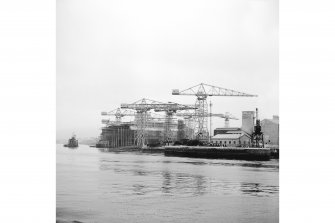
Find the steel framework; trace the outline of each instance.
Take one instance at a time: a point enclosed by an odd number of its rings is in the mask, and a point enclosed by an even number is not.
[[[188,106],[175,103],[165,103],[152,100],[144,98],[140,100],[130,104],[121,104],[121,109],[131,109],[136,111],[135,122],[137,131],[136,132],[136,145],[140,147],[144,147],[147,143],[147,134],[146,136],[147,123],[149,118],[148,113],[150,110],[154,110],[157,112],[166,111],[166,116],[164,128],[164,141],[169,141],[171,138],[171,123],[173,118],[173,114],[178,110],[195,109],[194,106],[190,107]]]
[[[163,138],[165,143],[170,143],[172,140],[172,135],[171,126],[173,118],[173,115],[176,114],[177,111],[186,110],[193,110],[197,109],[197,108],[191,105],[183,105],[175,103],[169,102],[169,103],[159,108],[154,109],[155,112],[160,112],[164,111],[166,115],[165,123],[164,127]]]
[[[256,148],[263,147],[264,149],[264,138],[263,133],[261,129],[260,121],[258,117],[258,108],[256,108],[256,125],[254,126],[254,130],[251,136],[252,146],[253,147],[258,147]]]
[[[196,96],[197,98],[194,106],[199,108],[195,112],[196,125],[195,127],[197,138],[201,140],[208,140],[208,136],[209,136],[208,132],[207,123],[208,115],[207,117],[208,112],[207,97],[216,96],[226,96],[249,97],[257,97],[257,95],[253,95],[229,89],[214,86],[202,83],[197,85],[181,91],[177,89],[172,90],[172,95],[181,95]]]
[[[122,120],[122,117],[128,116],[135,117],[135,113],[133,111],[119,108],[118,108],[108,112],[101,112],[101,115],[104,116],[115,116],[115,120],[114,122],[108,119],[102,119],[102,123],[108,125],[112,124],[116,125],[120,125]]]

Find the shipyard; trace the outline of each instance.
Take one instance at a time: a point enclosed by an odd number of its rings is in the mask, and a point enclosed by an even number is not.
[[[279,118],[284,119],[284,114],[279,114],[278,38],[277,1],[115,1],[82,1],[59,1],[57,27],[57,109],[56,147],[57,163],[57,195],[56,218],[59,223],[78,222],[167,222],[238,222],[279,222],[279,164],[279,146],[284,146],[279,139]]]
[[[172,90],[172,95],[181,96],[192,96],[196,99],[195,103],[185,104],[181,104],[174,102],[161,102],[144,98],[132,103],[123,103],[113,110],[101,112],[103,126],[96,147],[106,151],[130,151],[153,152],[160,152],[166,155],[184,156],[206,158],[221,158],[236,159],[259,160],[268,160],[271,158],[279,158],[279,116],[275,115],[272,119],[260,119],[258,108],[248,111],[242,111],[241,117],[242,121],[242,125],[238,127],[230,127],[230,120],[236,120],[240,119],[228,112],[220,113],[212,113],[212,102],[208,102],[208,98],[215,96],[228,97],[257,97],[257,95],[250,94],[206,84],[201,83],[193,87],[180,91],[177,89]],[[224,126],[212,130],[212,124],[217,119],[224,119]],[[129,117],[131,121],[123,121],[123,117]]]

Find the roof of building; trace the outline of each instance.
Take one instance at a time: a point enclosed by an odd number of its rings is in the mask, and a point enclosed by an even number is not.
[[[241,134],[244,132],[241,130],[238,130],[234,131],[228,131],[224,134]]]
[[[219,134],[214,136],[213,135],[212,139],[238,139],[245,134]]]
[[[221,130],[232,131],[241,130],[241,128],[237,127],[224,127],[220,128],[216,128],[215,130]]]

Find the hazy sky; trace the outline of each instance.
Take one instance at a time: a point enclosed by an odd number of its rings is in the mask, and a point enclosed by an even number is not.
[[[230,122],[231,126],[241,126],[241,112],[245,110],[253,110],[258,106],[261,118],[270,118],[279,111],[278,86],[278,0],[171,0],[167,1],[147,0],[57,0],[57,139],[68,138],[74,132],[80,137],[96,137],[100,134],[101,120],[100,111],[109,111],[119,107],[121,103],[131,103],[142,98],[147,98],[164,102],[171,101],[179,103],[191,104],[195,103],[195,96],[175,96],[171,94],[172,89],[185,89],[203,82],[209,84],[252,94],[258,94],[259,98],[239,97],[211,97],[214,113],[230,112],[240,120]],[[213,119],[213,127],[224,127],[224,119]]]

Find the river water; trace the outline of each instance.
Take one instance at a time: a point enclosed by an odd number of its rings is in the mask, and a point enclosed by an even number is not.
[[[57,145],[56,153],[57,163],[57,199],[56,210],[57,222],[157,222],[218,222],[259,223],[263,222],[270,223],[279,221],[279,165],[278,160],[262,161],[248,161],[213,159],[205,159],[178,157],[167,157],[162,154],[148,154],[129,152],[116,153],[110,152],[102,152],[98,149],[82,145],[76,149],[72,149]]]

